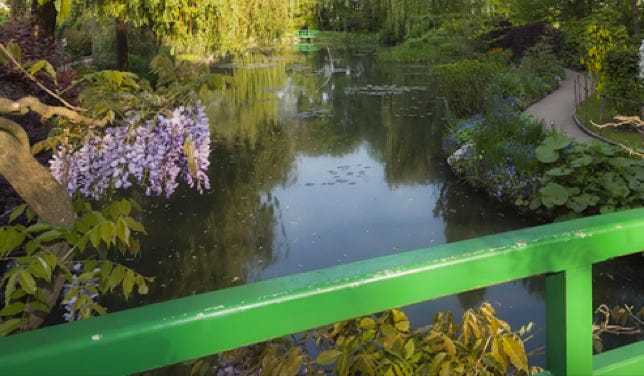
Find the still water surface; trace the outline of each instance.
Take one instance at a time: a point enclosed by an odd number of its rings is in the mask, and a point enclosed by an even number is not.
[[[229,88],[204,95],[215,137],[209,175],[214,188],[203,196],[183,188],[168,201],[150,200],[142,204],[147,210],[142,220],[150,234],[142,239],[142,258],[129,261],[142,274],[156,276],[149,295],[134,298],[129,305],[147,304],[280,276],[521,228],[536,224],[503,209],[455,179],[444,162],[440,148],[444,125],[442,104],[432,86],[427,66],[379,65],[370,51],[322,50],[318,52],[238,60],[215,69],[228,77]],[[538,328],[544,326],[544,316],[542,278],[492,287],[407,308],[413,323],[426,324],[437,310],[449,310],[457,314],[486,300],[492,303],[500,316],[516,328],[533,320]],[[530,349],[544,344],[542,333],[529,345]]]

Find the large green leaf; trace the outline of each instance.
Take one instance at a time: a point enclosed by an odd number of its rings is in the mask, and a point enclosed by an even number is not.
[[[544,187],[540,189],[541,199],[542,203],[548,208],[563,205],[568,199],[569,195],[567,189],[559,184],[551,182]]]
[[[562,166],[560,167],[554,168],[547,171],[546,170],[546,175],[559,177],[562,176],[567,176],[571,174],[572,174],[573,170],[570,168],[566,166]]]
[[[551,163],[556,162],[559,158],[559,154],[556,149],[552,148],[551,146],[545,145],[539,145],[535,150],[535,154],[539,162],[546,163]]]
[[[552,148],[556,150],[559,150],[564,148],[571,144],[571,139],[566,136],[562,134],[557,133],[555,134],[545,138],[543,142],[544,145],[547,145]]]
[[[587,154],[583,154],[583,155],[575,159],[570,162],[571,166],[575,168],[587,166],[593,162],[593,157]]]

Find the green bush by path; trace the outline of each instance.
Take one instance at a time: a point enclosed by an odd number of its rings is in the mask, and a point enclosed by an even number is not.
[[[494,74],[500,67],[495,64],[487,63],[477,60],[464,60],[457,63],[445,64],[433,67],[433,71],[436,81],[438,90],[440,94],[448,99],[449,109],[454,116],[461,117],[483,112],[484,101],[487,94],[487,86]]]

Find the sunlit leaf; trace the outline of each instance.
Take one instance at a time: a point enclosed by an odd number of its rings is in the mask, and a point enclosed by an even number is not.
[[[46,61],[44,60],[40,60],[32,63],[27,66],[27,71],[32,75],[36,74],[39,71],[45,66]]]
[[[132,270],[128,269],[125,273],[122,284],[123,290],[124,295],[126,299],[127,300],[133,289],[133,287],[135,283],[135,276]]]
[[[51,282],[51,276],[52,270],[50,266],[44,258],[36,256],[33,262],[30,264],[29,269],[34,276],[46,280],[47,282]]]
[[[406,315],[401,311],[397,309],[393,309],[392,312],[393,320],[395,324],[396,329],[403,332],[408,332],[409,330],[409,321]]]
[[[130,230],[126,222],[121,218],[120,217],[117,221],[116,226],[116,232],[117,236],[124,244],[129,245],[130,235]]]
[[[316,359],[316,363],[322,365],[329,365],[337,361],[337,359],[343,354],[341,351],[330,349],[332,350],[327,350],[322,352],[318,355]]]
[[[527,371],[528,369],[527,357],[524,349],[523,344],[519,338],[512,336],[506,335],[502,337],[502,345],[504,353],[508,356],[514,366],[520,370]]]
[[[36,283],[33,277],[28,271],[24,270],[18,273],[18,281],[23,290],[24,290],[29,294],[35,294],[36,290]]]
[[[433,375],[438,374],[439,371],[443,362],[447,356],[447,353],[443,352],[440,352],[434,356],[430,364],[429,369],[429,374]]]
[[[122,265],[118,265],[114,268],[113,269],[109,279],[109,287],[110,291],[112,291],[114,287],[118,286],[123,280],[123,278],[125,274],[125,269]]]
[[[405,359],[409,359],[414,355],[415,349],[415,344],[413,340],[414,339],[409,339],[405,345],[403,349],[403,355]]]
[[[369,317],[365,317],[360,320],[359,326],[364,329],[374,329],[376,325],[375,321],[371,318]]]
[[[145,233],[145,229],[143,225],[139,222],[135,220],[131,217],[126,217],[122,219],[127,223],[127,224],[129,228],[133,231],[144,233]]]

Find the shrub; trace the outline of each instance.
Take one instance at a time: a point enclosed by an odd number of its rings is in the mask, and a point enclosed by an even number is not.
[[[606,79],[605,94],[616,98],[615,104],[615,108],[618,114],[623,115],[640,115],[642,97],[643,93],[642,82],[639,76],[639,56],[637,47],[632,47],[628,48],[616,48],[609,51],[606,60]]]
[[[413,331],[407,316],[400,310],[394,309],[381,313],[340,322],[308,332],[304,338],[310,338],[309,345],[314,343],[323,349],[314,360],[306,352],[310,347],[303,341],[296,342],[287,338],[279,339],[222,353],[215,364],[209,365],[207,358],[198,360],[192,365],[190,374],[203,374],[213,366],[228,374],[255,374],[290,375],[313,374],[362,375],[430,375],[447,374],[470,375],[522,375],[535,374],[541,370],[537,367],[530,367],[523,342],[531,337],[532,323],[513,332],[508,323],[496,317],[493,307],[488,303],[484,303],[477,309],[469,309],[463,314],[461,322],[457,322],[451,313],[439,313],[434,316],[431,325]]]
[[[454,116],[461,117],[482,112],[488,84],[494,73],[498,69],[498,65],[486,63],[476,60],[464,60],[460,62],[435,66],[433,71],[439,93],[447,98],[449,105],[449,109]]]

